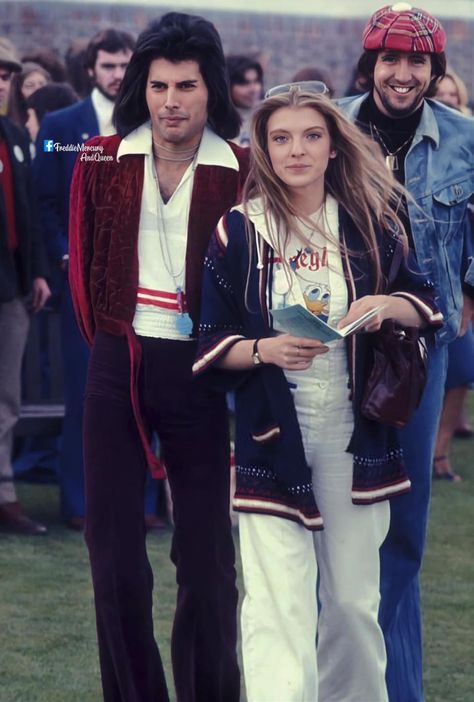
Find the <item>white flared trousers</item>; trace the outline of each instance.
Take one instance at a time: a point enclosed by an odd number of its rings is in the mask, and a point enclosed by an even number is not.
[[[352,407],[348,399],[346,361],[343,345],[339,344],[324,357],[318,358],[309,371],[287,375],[289,381],[296,384],[295,401],[308,463],[312,470],[314,492],[324,521],[324,532],[311,532],[297,524],[279,517],[242,513],[239,518],[240,542],[245,588],[241,619],[244,672],[248,702],[388,702],[385,680],[386,654],[383,636],[377,620],[380,597],[379,588],[379,550],[387,532],[389,523],[389,503],[385,502],[358,507],[351,503],[352,456],[345,451],[353,429]]]

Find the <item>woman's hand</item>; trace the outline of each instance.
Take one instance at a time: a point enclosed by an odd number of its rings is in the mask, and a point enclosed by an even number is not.
[[[274,364],[284,369],[291,370],[305,370],[310,367],[315,356],[325,353],[330,349],[320,341],[284,334],[278,336],[261,338],[258,342],[258,353],[263,364]],[[216,362],[217,367],[229,370],[247,370],[255,367],[252,358],[254,340],[243,339],[234,344],[224,356]]]
[[[338,323],[338,328],[344,327],[355,321],[370,310],[382,305],[384,307],[377,314],[368,321],[363,330],[369,332],[374,332],[379,330],[383,321],[388,318],[390,318],[390,314],[387,314],[391,300],[390,296],[384,295],[368,295],[352,302],[352,303],[346,316]]]
[[[307,370],[312,364],[313,360],[316,356],[324,354],[328,352],[329,348],[320,341],[306,338],[298,337],[287,334],[282,334],[277,336],[268,338],[262,338],[258,343],[258,347],[259,355],[263,363],[271,363],[287,370]]]
[[[418,327],[422,326],[424,322],[423,318],[417,310],[414,304],[402,297],[391,295],[368,295],[356,300],[352,303],[347,314],[339,323],[338,328],[345,326],[355,321],[365,313],[379,306],[384,306],[367,322],[363,329],[368,332],[375,332],[379,330],[383,321],[387,319],[391,319],[403,326],[408,327]]]

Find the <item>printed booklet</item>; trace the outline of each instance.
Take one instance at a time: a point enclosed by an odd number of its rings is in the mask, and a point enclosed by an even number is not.
[[[273,318],[278,324],[281,330],[296,336],[319,340],[325,343],[343,338],[359,330],[385,306],[380,305],[370,310],[353,322],[346,326],[339,329],[332,327],[322,320],[314,315],[301,305],[297,304],[285,308],[272,310],[271,313]]]

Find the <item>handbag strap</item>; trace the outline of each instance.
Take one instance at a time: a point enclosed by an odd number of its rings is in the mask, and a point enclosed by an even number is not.
[[[390,288],[397,276],[399,268],[403,258],[404,254],[404,249],[402,244],[400,240],[397,240],[390,267],[387,279],[387,288]]]

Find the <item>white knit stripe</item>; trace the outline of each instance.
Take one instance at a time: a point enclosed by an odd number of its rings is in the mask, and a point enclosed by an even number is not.
[[[216,228],[216,233],[221,244],[224,248],[226,248],[228,243],[228,237],[226,229],[224,223],[224,218],[222,217],[219,221]]]
[[[289,507],[283,504],[259,499],[238,497],[233,497],[233,507],[237,510],[240,508],[244,509],[249,508],[253,510],[257,510],[277,512],[283,515],[287,514],[298,518],[298,520],[306,526],[311,527],[323,527],[323,520],[321,516],[312,518],[308,518],[297,509]]]
[[[276,426],[263,433],[259,434],[252,434],[252,438],[257,442],[263,442],[267,441],[273,437],[280,435],[281,432],[280,427]]]
[[[168,304],[175,304],[177,307],[177,296],[175,295],[170,296],[166,295],[155,294],[155,295],[146,294],[139,292],[137,294],[137,298],[145,304],[149,301],[152,302],[160,302]]]
[[[201,370],[214,361],[221,355],[222,355],[227,348],[238,340],[247,338],[242,335],[231,335],[226,337],[219,342],[207,352],[201,356],[197,358],[192,367],[193,375],[201,371]]]
[[[351,495],[352,499],[368,501],[379,498],[391,495],[395,493],[408,490],[411,486],[411,481],[407,478],[405,481],[373,490],[362,491],[352,490]]]
[[[397,292],[391,293],[392,296],[397,296],[405,298],[414,304],[418,308],[420,312],[427,321],[431,323],[442,322],[443,320],[443,316],[441,312],[435,312],[424,302],[415,295],[408,292],[401,291]]]

